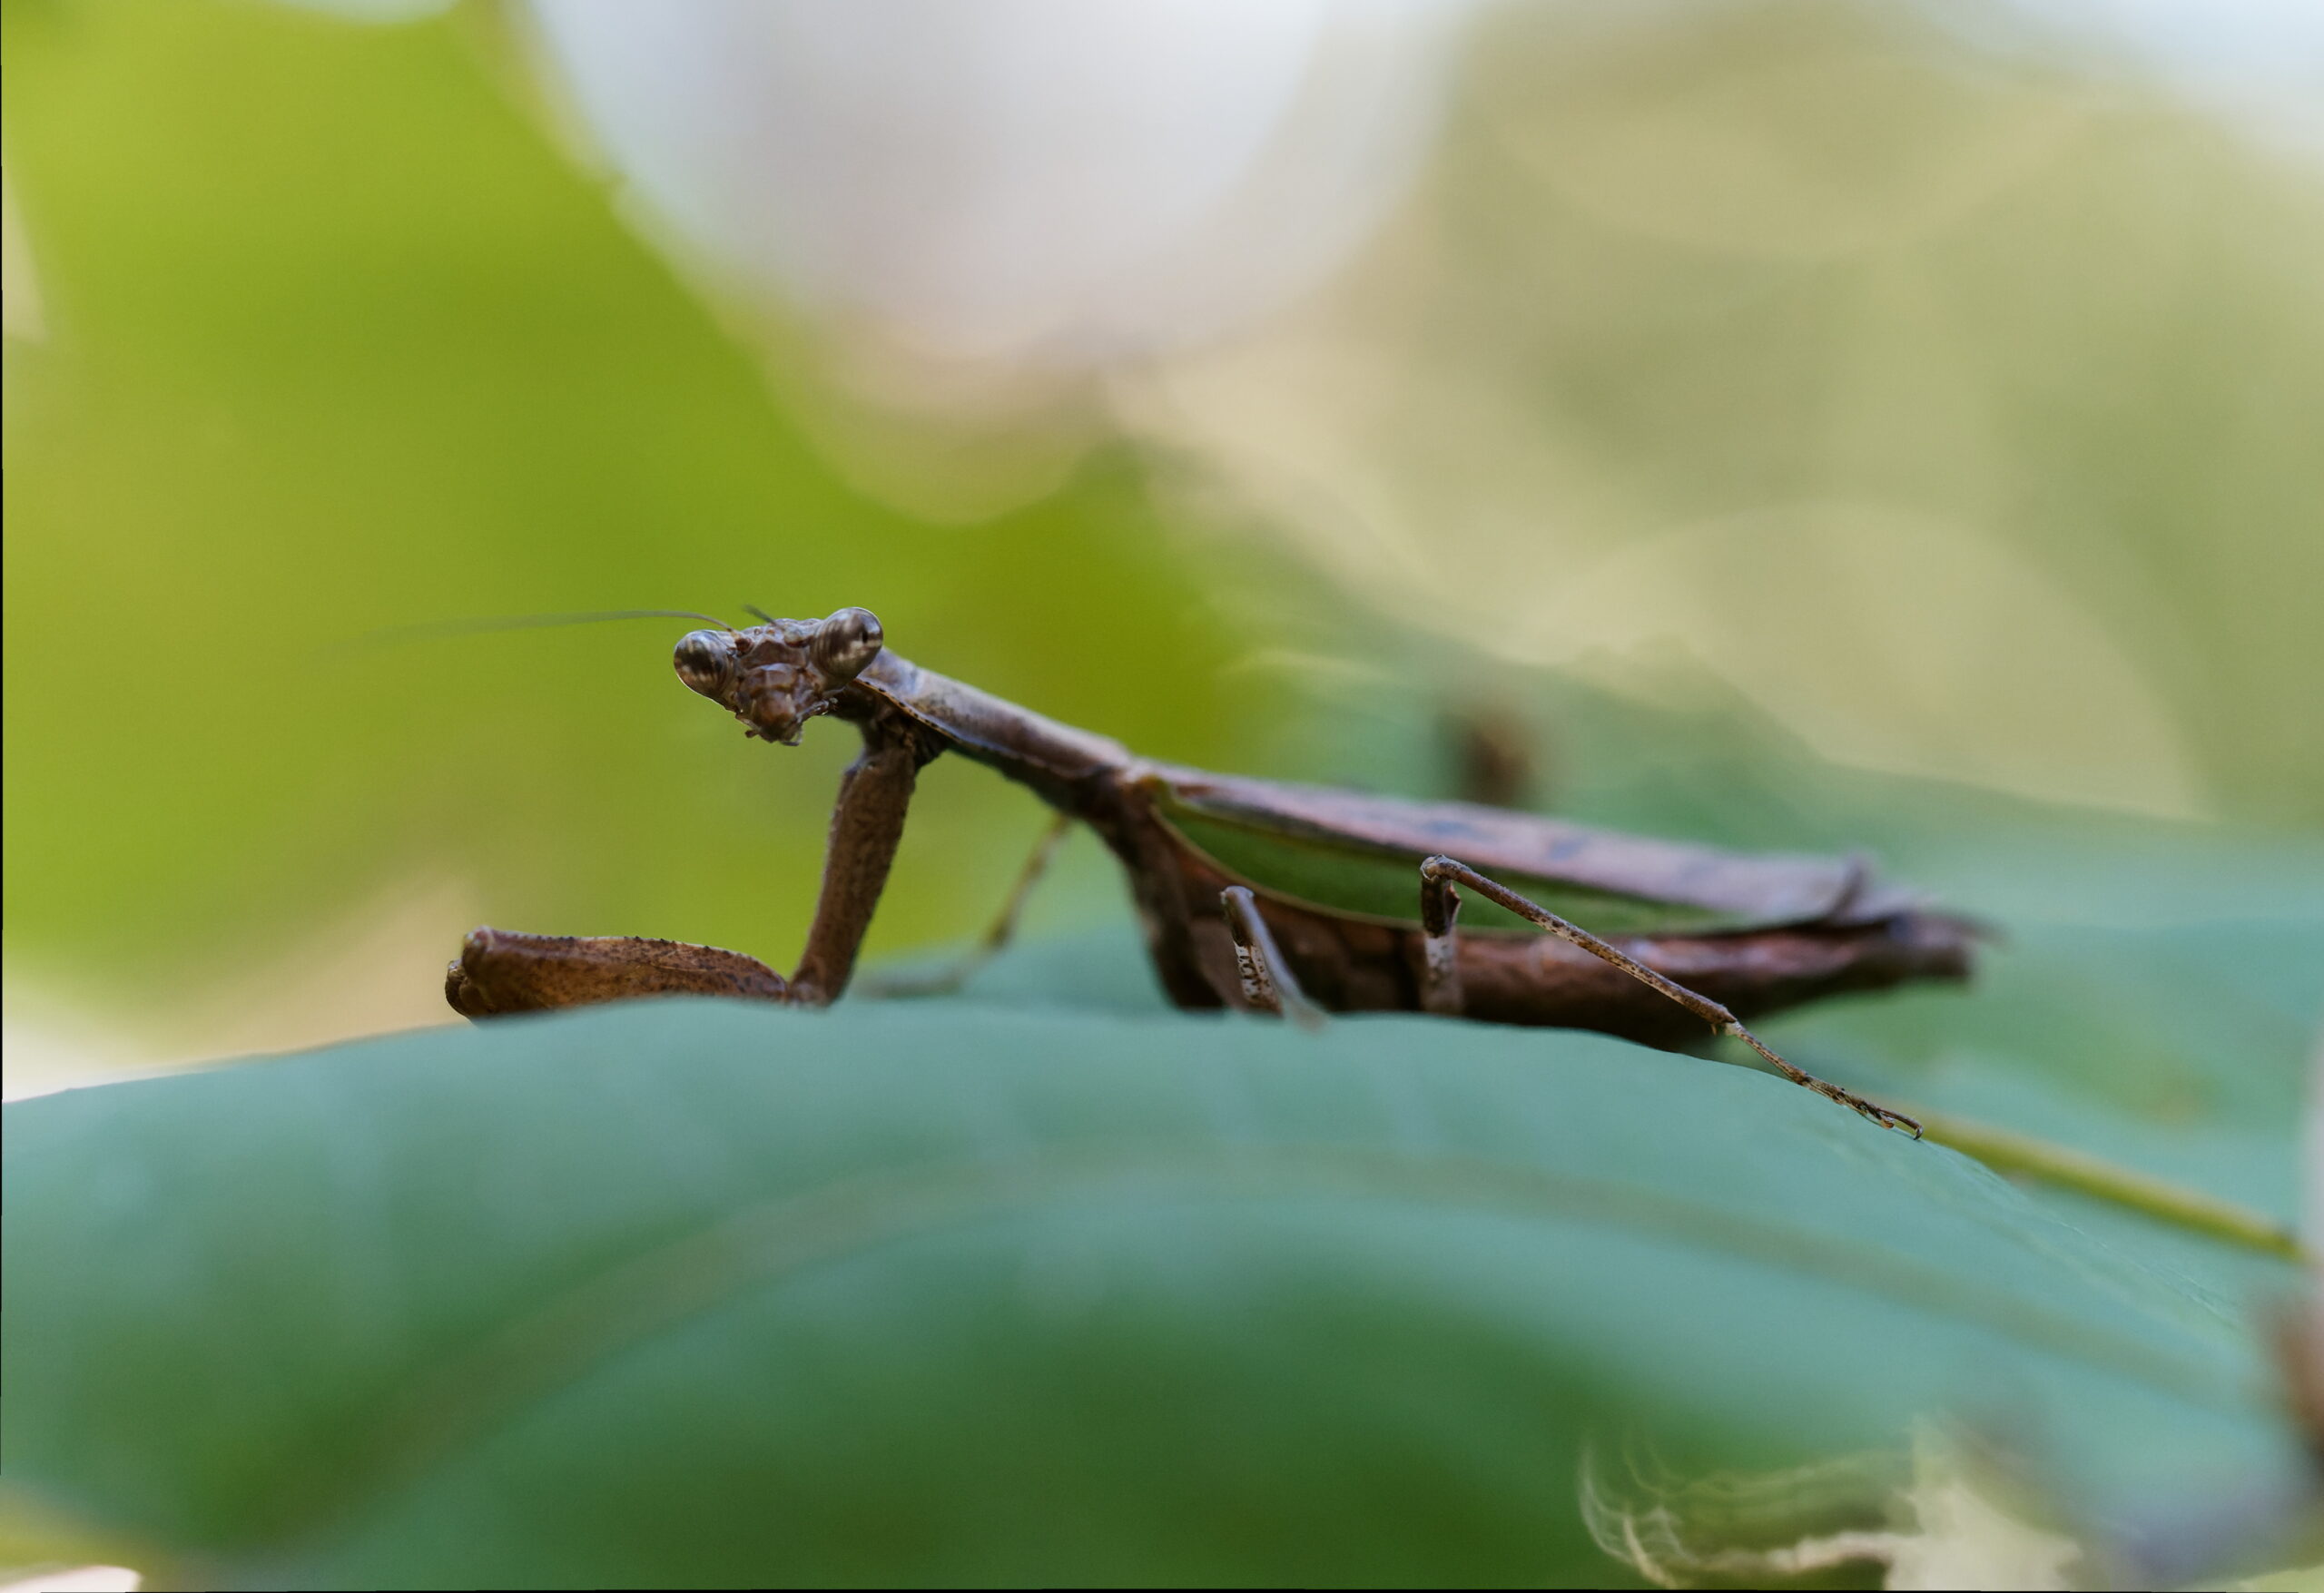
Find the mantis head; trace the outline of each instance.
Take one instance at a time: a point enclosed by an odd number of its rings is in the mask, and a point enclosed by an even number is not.
[[[674,654],[674,667],[685,686],[733,711],[752,736],[795,746],[805,721],[832,710],[842,692],[880,654],[884,638],[879,620],[867,610],[850,606],[820,620],[773,619],[744,631],[693,631],[679,641]]]

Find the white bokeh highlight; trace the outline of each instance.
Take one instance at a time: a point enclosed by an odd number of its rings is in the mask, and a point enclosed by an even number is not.
[[[842,6],[786,0],[535,0],[531,15],[576,118],[677,249],[734,288],[840,321],[935,360],[1082,370],[1210,338],[1255,320],[1330,273],[1400,193],[1433,126],[1460,5],[1421,0],[1114,0],[1098,6],[1073,0],[862,0]]]

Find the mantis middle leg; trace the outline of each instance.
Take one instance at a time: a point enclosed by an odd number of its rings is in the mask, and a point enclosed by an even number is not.
[[[1259,910],[1254,891],[1244,886],[1231,886],[1221,892],[1222,910],[1234,941],[1244,998],[1256,1009],[1278,1013],[1309,1030],[1324,1026],[1324,1012],[1302,989]]]
[[[947,965],[925,973],[871,974],[858,984],[859,998],[919,998],[952,993],[960,989],[972,976],[1005,950],[1012,941],[1029,900],[1071,827],[1071,818],[1057,813],[1029,855],[998,913],[973,946]]]

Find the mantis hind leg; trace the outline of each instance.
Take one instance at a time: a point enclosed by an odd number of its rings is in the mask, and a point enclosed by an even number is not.
[[[854,980],[854,991],[860,997],[877,999],[917,998],[954,993],[1012,942],[1028,900],[1050,865],[1072,822],[1067,814],[1056,814],[1026,861],[997,915],[970,949],[947,965],[924,973],[869,973]]]
[[[1739,1038],[1786,1077],[1853,1110],[1882,1126],[1905,1130],[1920,1138],[1921,1124],[1796,1067],[1751,1033],[1727,1008],[1672,980],[1595,936],[1452,858],[1438,855],[1421,863],[1423,944],[1422,998],[1425,1011],[1457,1016],[1462,1008],[1454,930],[1460,900],[1455,886],[1464,887],[1628,974],[1706,1021],[1715,1031]]]
[[[1221,892],[1222,910],[1235,944],[1244,998],[1256,1009],[1276,1013],[1308,1029],[1320,1028],[1325,1021],[1321,1008],[1303,991],[1258,908],[1255,893],[1245,886],[1230,886]]]

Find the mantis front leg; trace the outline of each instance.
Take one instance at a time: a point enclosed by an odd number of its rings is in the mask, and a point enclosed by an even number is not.
[[[793,1005],[826,1006],[844,991],[862,941],[891,870],[922,758],[909,739],[878,736],[867,726],[865,752],[846,770],[833,811],[817,907],[802,957],[790,982],[787,998]]]
[[[866,749],[844,774],[833,811],[818,904],[801,960],[789,981],[755,959],[722,949],[634,937],[547,937],[478,929],[467,937],[460,958],[448,968],[446,994],[451,1007],[472,1018],[525,1010],[542,1010],[652,996],[717,995],[813,1007],[826,1006],[843,993],[891,865],[923,756],[913,740],[865,728]]]
[[[1454,927],[1460,903],[1455,885],[1465,887],[1634,978],[1703,1019],[1718,1032],[1739,1038],[1791,1081],[1844,1105],[1881,1126],[1906,1130],[1916,1139],[1923,1134],[1920,1123],[1803,1071],[1779,1056],[1743,1025],[1728,1008],[1675,982],[1593,935],[1453,859],[1437,855],[1421,864],[1423,945],[1421,994],[1425,1011],[1457,1016],[1462,1009]]]

